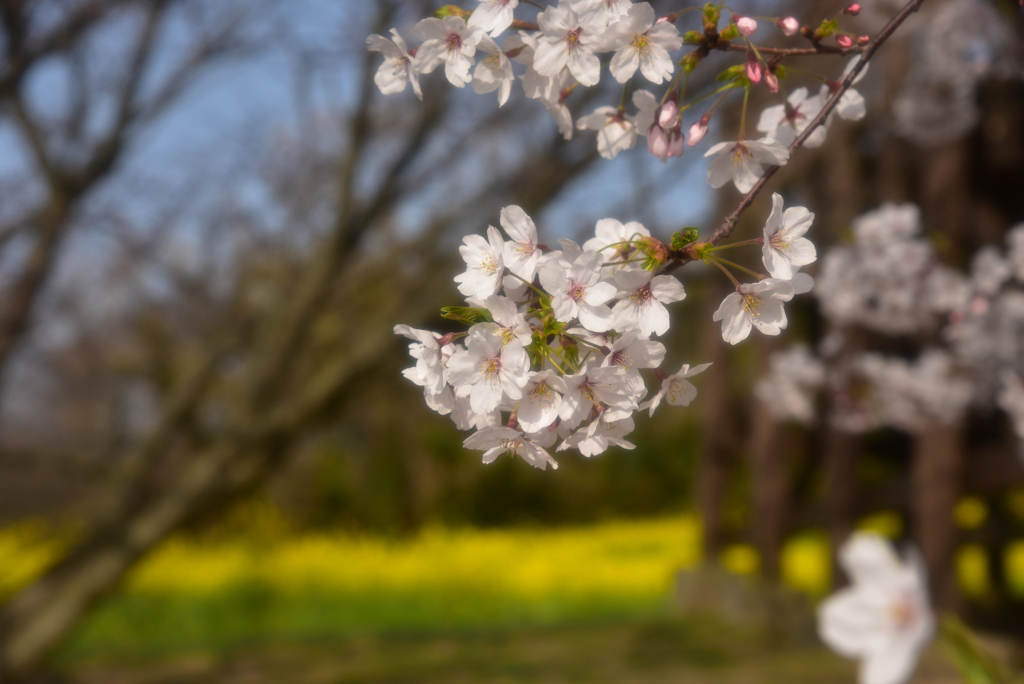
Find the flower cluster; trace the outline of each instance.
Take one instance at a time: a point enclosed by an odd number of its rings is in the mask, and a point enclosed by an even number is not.
[[[405,371],[406,378],[423,387],[427,405],[443,415],[450,415],[459,429],[476,431],[465,442],[465,447],[484,451],[485,464],[505,452],[516,454],[537,468],[558,467],[549,450],[558,443],[556,451],[575,449],[589,458],[614,446],[634,448],[625,438],[634,428],[633,413],[644,408],[652,415],[661,402],[686,407],[697,392],[688,379],[708,366],[684,367],[672,376],[658,370],[667,352],[663,344],[651,338],[665,334],[671,325],[666,305],[686,298],[685,288],[674,276],[653,273],[665,260],[668,249],[642,225],[605,218],[596,224],[595,236],[580,246],[567,239],[559,240],[561,250],[550,250],[539,244],[535,223],[518,205],[504,208],[499,219],[504,233],[490,226],[486,238],[476,235],[466,236],[460,249],[467,270],[454,278],[469,306],[446,308],[446,317],[470,324],[467,332],[443,335],[399,324],[394,331],[413,340],[409,350],[417,365]],[[652,372],[661,385],[650,399],[642,371]]]
[[[675,23],[692,14],[685,11],[658,17],[650,3],[630,0],[562,0],[542,8],[531,22],[514,17],[534,4],[510,0],[481,0],[473,11],[449,5],[415,25],[412,33],[423,42],[411,50],[395,28],[390,39],[376,34],[367,38],[367,48],[385,56],[374,80],[385,95],[404,91],[408,82],[422,99],[419,78],[443,66],[448,81],[459,89],[471,84],[477,94],[497,92],[499,105],[505,105],[518,79],[527,98],[539,100],[555,119],[564,138],[571,138],[575,129],[596,131],[599,154],[610,159],[645,138],[649,152],[663,161],[682,155],[687,145],[695,146],[706,136],[711,117],[727,94],[743,92],[743,118],[737,139],[713,145],[705,155],[713,158],[708,171],[708,183],[717,188],[731,182],[742,192],[748,192],[768,167],[786,165],[794,139],[811,125],[839,84],[822,75],[818,93],[810,95],[807,87],[795,88],[789,97],[763,111],[758,122],[759,140],[747,140],[745,126],[749,89],[762,82],[774,95],[780,92],[779,79],[788,76],[780,54],[768,61],[750,38],[760,29],[754,18],[726,14],[727,24],[722,26],[722,7],[711,3],[700,9],[701,29],[681,34]],[[575,122],[566,102],[575,90],[598,85],[603,71],[601,55],[611,55],[605,61],[612,78],[624,87],[618,104],[600,106]],[[744,52],[743,61],[723,71],[717,78],[725,85],[686,100],[688,78],[711,50]],[[838,16],[804,32],[815,44],[834,36],[840,54],[855,52],[869,41],[866,36],[852,36],[839,29]],[[813,131],[806,145],[820,146],[833,116],[854,120],[865,116],[864,100],[854,89],[844,92],[832,115]],[[715,102],[684,133],[683,116],[689,109],[718,94]],[[786,37],[800,34],[800,24],[794,17],[778,17],[773,22]],[[660,97],[643,88],[628,89],[631,81],[638,78],[655,85],[668,84]],[[671,55],[686,44],[696,47],[678,60]],[[859,54],[848,65],[844,77],[857,65]]]
[[[914,433],[935,422],[956,423],[971,407],[986,410],[997,407],[1006,412],[1018,437],[1024,442],[1024,224],[1008,230],[1005,249],[991,244],[976,251],[967,274],[943,264],[929,241],[921,237],[920,212],[916,206],[887,204],[854,220],[852,245],[834,247],[825,254],[814,292],[833,331],[822,343],[818,354],[829,361],[828,370],[803,346],[777,353],[770,362],[770,371],[755,390],[776,417],[806,423],[815,422],[815,394],[823,387],[830,394],[830,423],[849,432],[862,432],[886,426]],[[894,337],[925,336],[935,340],[915,358],[893,357],[863,348],[849,348],[849,330],[862,328]]]

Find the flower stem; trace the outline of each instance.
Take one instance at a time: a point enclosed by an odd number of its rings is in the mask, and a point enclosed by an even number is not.
[[[549,295],[535,286],[529,281],[514,273],[507,269],[508,270],[508,274],[526,284],[543,298],[544,297],[548,297]]]
[[[732,273],[727,270],[716,258],[710,257],[705,257],[703,262],[715,265],[718,268],[725,274],[738,290],[740,289],[741,285]]]
[[[746,246],[757,244],[760,244],[760,238],[754,238],[752,239],[711,247],[706,250],[708,252],[713,252],[737,247]]]
[[[713,259],[731,267],[741,271],[760,280],[764,278],[765,276],[733,262],[719,257],[710,257]]]

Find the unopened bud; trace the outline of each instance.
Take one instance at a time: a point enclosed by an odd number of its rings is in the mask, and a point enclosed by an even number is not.
[[[866,35],[862,35],[857,38],[857,44],[861,46],[867,45],[871,40],[870,36]]]
[[[693,44],[695,45],[700,44],[703,38],[703,34],[695,30],[691,30],[686,32],[683,36],[684,42],[688,44]]]
[[[852,39],[846,35],[836,35],[836,42],[840,47],[844,48],[848,48],[852,47],[853,43]]]
[[[751,52],[748,55],[748,61],[746,67],[746,74],[748,79],[754,84],[759,83],[762,77],[762,69],[761,65],[757,60],[755,55]]]
[[[700,50],[694,50],[687,54],[682,61],[682,66],[684,73],[689,74],[694,71],[701,61]]]
[[[657,157],[663,162],[667,161],[668,153],[668,137],[666,132],[661,126],[654,124],[649,130],[647,135],[648,149],[652,155]]]
[[[858,3],[853,3],[844,8],[843,13],[848,15],[855,16],[859,14],[861,10],[861,5]]]
[[[702,122],[695,123],[690,127],[688,145],[692,147],[698,144],[708,132],[707,124]]]
[[[681,157],[685,149],[685,138],[681,130],[681,126],[677,125],[675,128],[668,132],[669,143],[668,152],[668,157]]]
[[[735,21],[740,34],[745,37],[748,37],[756,32],[757,28],[757,24],[756,20],[750,17],[742,17]]]
[[[764,78],[765,82],[769,89],[771,93],[777,93],[779,89],[779,85],[778,78],[773,74],[770,71],[765,73]]]
[[[669,129],[674,125],[679,113],[679,109],[677,103],[671,99],[661,106],[659,110],[657,119],[658,123],[662,128]]]
[[[670,246],[673,251],[679,251],[693,243],[699,238],[699,229],[695,227],[688,227],[674,233],[673,234],[670,241]]]
[[[465,19],[470,16],[471,12],[455,5],[449,5],[445,5],[435,11],[434,16],[438,18],[443,18],[449,16],[457,16]]]
[[[790,16],[777,20],[777,24],[786,36],[792,36],[799,32],[800,26],[799,21],[794,17]]]

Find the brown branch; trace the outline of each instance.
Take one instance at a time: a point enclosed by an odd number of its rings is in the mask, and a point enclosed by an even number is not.
[[[778,48],[757,46],[757,50],[761,53],[783,57],[805,56],[825,54],[846,55],[863,53],[867,47],[853,46],[846,48],[815,43],[812,48]],[[748,52],[750,47],[732,42],[720,42],[712,48],[723,51],[735,51]]]
[[[821,111],[788,148],[791,154],[801,147],[818,126],[824,125],[829,116],[833,112],[842,96],[852,87],[853,83],[879,48],[910,15],[917,11],[925,0],[911,0],[865,47],[860,60],[838,85]],[[704,244],[713,245],[729,237],[743,213],[751,206],[758,195],[781,167],[773,166],[768,168],[751,190],[742,198],[737,206]],[[692,246],[671,254],[666,270],[673,270],[698,258]]]

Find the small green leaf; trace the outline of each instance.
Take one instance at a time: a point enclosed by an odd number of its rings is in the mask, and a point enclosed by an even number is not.
[[[441,316],[446,319],[460,322],[470,326],[481,322],[493,322],[493,318],[488,310],[483,308],[459,306],[450,306],[441,308]]]

